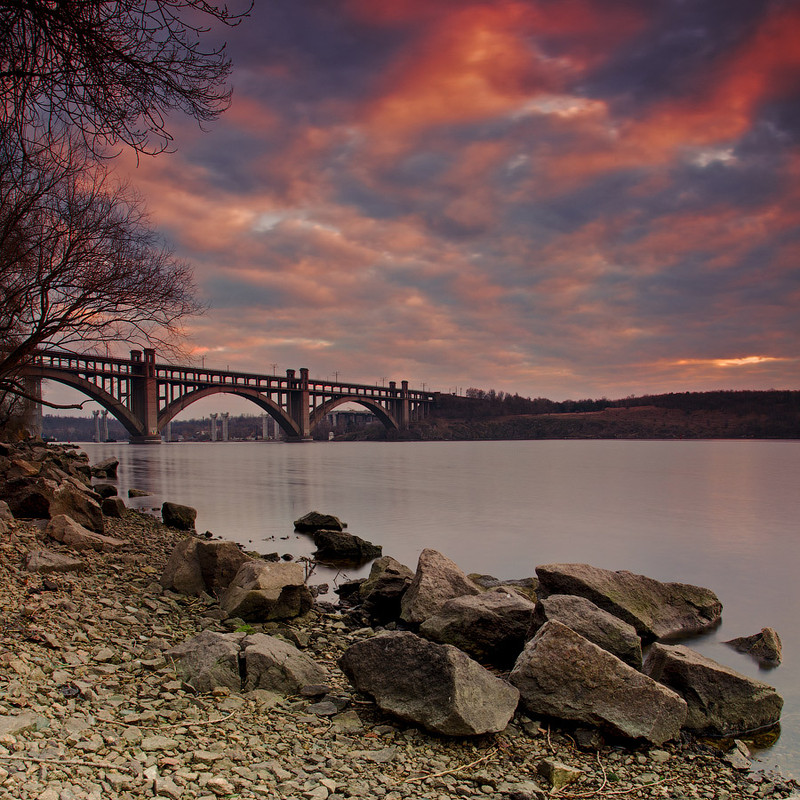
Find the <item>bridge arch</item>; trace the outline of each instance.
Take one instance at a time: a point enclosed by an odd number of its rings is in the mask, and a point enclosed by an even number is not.
[[[161,432],[167,424],[179,413],[193,403],[206,397],[222,393],[235,395],[250,400],[272,416],[284,432],[291,438],[301,438],[301,431],[297,423],[283,411],[280,406],[257,390],[224,385],[222,386],[211,386],[188,392],[167,405],[158,415],[158,428]]]
[[[329,400],[314,409],[310,415],[310,425],[311,431],[322,421],[327,414],[340,405],[347,403],[358,403],[373,412],[388,430],[399,430],[399,424],[392,414],[377,401],[358,395],[348,395]]]
[[[31,365],[26,367],[24,371],[25,375],[42,379],[55,381],[69,386],[76,389],[98,403],[120,422],[132,437],[141,437],[144,433],[143,426],[127,407],[99,386],[79,376],[65,371]]]

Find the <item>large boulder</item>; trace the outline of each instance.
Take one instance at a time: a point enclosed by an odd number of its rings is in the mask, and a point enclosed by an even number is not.
[[[406,622],[412,624],[420,624],[438,612],[448,600],[465,595],[476,595],[481,593],[481,589],[451,560],[437,551],[425,548],[420,555],[414,579],[402,598],[401,605],[401,618]]]
[[[42,480],[34,481],[15,481],[6,485],[5,498],[14,517],[21,519],[50,519],[50,505],[55,487],[50,481]]]
[[[552,595],[548,597],[540,599],[536,606],[527,638],[532,638],[535,634],[547,621],[554,620],[560,622],[636,669],[642,669],[642,654],[641,641],[634,627],[600,608],[586,598],[575,595]]]
[[[351,646],[339,660],[339,665],[358,691],[371,695],[381,709],[436,733],[453,736],[468,736],[503,730],[516,709],[519,694],[515,688],[490,673],[455,647],[429,642],[409,632],[396,632],[365,639]]]
[[[745,653],[757,660],[762,667],[774,667],[780,665],[782,658],[782,642],[777,632],[772,628],[763,628],[760,632],[750,636],[735,638],[724,642],[739,652]]]
[[[336,516],[315,511],[312,511],[294,521],[295,530],[308,533],[323,529],[334,531],[342,531],[346,525]]]
[[[686,702],[678,694],[629,666],[605,650],[559,622],[549,620],[526,645],[510,675],[510,681],[519,689],[523,706],[532,714],[591,724],[609,730],[614,734],[659,744],[677,736],[686,718],[687,710]]]
[[[773,725],[779,721],[783,704],[783,700],[773,687],[743,675],[683,645],[671,646],[656,643],[651,648],[643,666],[644,673],[674,690],[684,698],[688,705],[687,728],[697,732],[715,735],[737,735]]]
[[[162,504],[161,510],[163,523],[168,526],[182,530],[189,531],[194,530],[197,511],[192,507],[167,501]]]
[[[245,665],[244,689],[248,691],[255,689],[264,689],[287,695],[297,694],[303,686],[325,684],[329,678],[326,670],[291,644],[275,637],[264,634],[254,634],[246,637],[242,643]]]
[[[90,530],[100,533],[104,533],[104,524],[102,510],[99,503],[85,490],[80,489],[72,483],[65,482],[54,490],[49,509],[51,519],[59,515],[66,515]]]
[[[382,555],[382,548],[355,535],[343,531],[329,530],[317,530],[311,533],[316,547],[315,558],[321,562],[331,561],[336,562],[353,562],[359,564],[378,558]]]
[[[93,491],[103,499],[118,495],[118,487],[109,483],[97,483],[92,487]]]
[[[478,595],[467,595],[447,601],[436,614],[424,621],[418,629],[421,635],[434,641],[454,645],[482,663],[487,662],[503,668],[510,668],[523,649],[536,604],[514,592],[495,590]]]
[[[598,606],[634,626],[639,635],[649,640],[689,635],[715,626],[721,618],[722,605],[716,595],[708,589],[682,583],[665,583],[626,571],[611,571],[584,564],[548,564],[535,568],[540,584],[540,597],[556,594],[578,595],[587,598]]]
[[[92,549],[98,551],[108,552],[116,550],[126,545],[125,541],[88,530],[68,516],[61,514],[52,518],[45,529],[46,535],[76,550]]]
[[[220,602],[221,609],[229,616],[257,622],[291,618],[305,614],[312,606],[313,598],[304,581],[305,577],[303,567],[296,563],[276,563],[252,560],[247,560],[239,569],[231,584],[221,597]]]
[[[399,619],[401,608],[401,599],[414,579],[414,572],[408,567],[402,564],[390,556],[385,556],[376,560],[372,565],[369,577],[359,587],[359,595],[363,603],[365,612],[375,623],[382,624]]]
[[[199,692],[208,692],[217,687],[227,687],[234,690],[241,689],[242,680],[239,669],[239,657],[242,641],[246,635],[242,633],[234,633],[224,634],[207,630],[168,650],[165,655],[175,659],[177,670],[183,680]]]
[[[243,553],[235,542],[220,540],[203,540],[190,536],[178,543],[170,554],[160,580],[162,586],[183,594],[198,595],[204,592],[215,594],[229,587],[241,566],[252,558]]]

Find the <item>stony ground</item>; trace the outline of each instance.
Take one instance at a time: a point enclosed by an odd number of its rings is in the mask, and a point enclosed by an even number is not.
[[[332,703],[318,703],[318,698],[283,698],[262,690],[240,695],[222,689],[200,697],[183,685],[164,652],[204,628],[226,630],[213,598],[191,599],[162,592],[158,581],[165,558],[182,534],[130,510],[124,520],[108,520],[108,533],[128,541],[124,549],[114,553],[81,553],[87,569],[76,573],[42,575],[25,571],[26,553],[43,547],[68,554],[32,523],[12,522],[0,541],[0,800],[54,800],[160,798],[171,800],[230,798],[293,798],[309,800],[348,798],[473,798],[521,800],[546,796],[552,786],[536,771],[544,758],[581,770],[579,780],[555,792],[555,796],[575,798],[704,798],[722,800],[756,797],[798,797],[796,785],[774,776],[735,770],[714,753],[692,742],[636,749],[605,745],[597,751],[579,751],[570,733],[518,716],[503,733],[468,741],[437,738],[384,715],[366,698],[354,694],[334,664],[340,653],[356,639],[374,634],[369,628],[351,632],[339,614],[315,612],[289,626],[266,625],[265,632],[283,635],[329,668]]]

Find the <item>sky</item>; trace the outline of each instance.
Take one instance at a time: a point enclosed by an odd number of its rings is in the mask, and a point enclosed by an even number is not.
[[[408,379],[412,387],[448,391],[477,387],[557,400],[719,389],[800,388],[800,2],[774,0],[258,0],[249,20],[221,33],[233,63],[231,108],[203,132],[190,120],[173,119],[176,152],[136,162],[124,153],[116,162],[148,204],[152,222],[192,265],[208,313],[187,323],[191,358],[208,366],[269,373],[308,367],[313,377],[368,383]]]

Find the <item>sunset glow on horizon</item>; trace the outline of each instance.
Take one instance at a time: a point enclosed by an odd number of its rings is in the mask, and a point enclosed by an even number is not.
[[[241,26],[221,32],[234,65],[232,107],[206,133],[177,118],[172,124],[177,152],[140,160],[124,154],[114,163],[146,200],[153,223],[191,264],[209,313],[188,322],[189,351],[208,366],[263,373],[308,367],[312,375],[368,384],[391,379],[439,390],[470,386],[558,399],[721,389],[800,389],[800,6],[780,0],[654,0],[646,5],[620,0],[352,0],[340,3],[275,1],[257,4]]]

